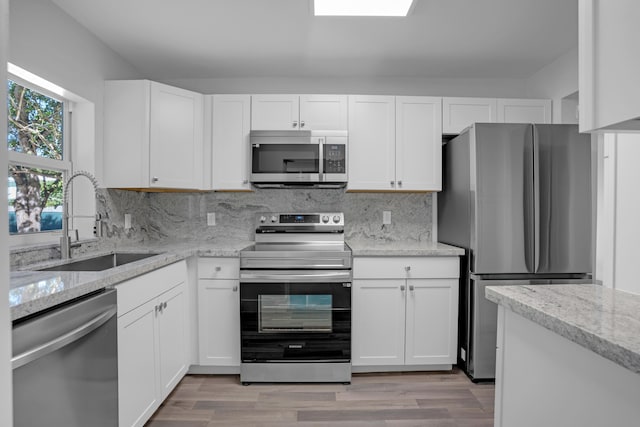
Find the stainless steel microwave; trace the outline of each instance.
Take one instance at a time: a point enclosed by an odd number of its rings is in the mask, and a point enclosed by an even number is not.
[[[267,188],[271,187],[275,188],[304,187],[329,188],[344,187],[347,182],[347,174],[348,136],[347,131],[301,131],[252,131],[250,135],[251,169],[250,180],[257,187]]]

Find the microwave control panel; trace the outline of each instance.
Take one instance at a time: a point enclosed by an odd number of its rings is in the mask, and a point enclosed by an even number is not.
[[[324,173],[346,173],[346,145],[342,144],[329,144],[324,144]]]

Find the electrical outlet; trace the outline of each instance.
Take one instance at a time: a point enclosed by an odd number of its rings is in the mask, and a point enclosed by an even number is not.
[[[210,226],[215,226],[216,224],[216,219],[215,212],[211,212],[207,213],[207,225]]]
[[[125,230],[132,228],[132,218],[131,214],[125,213],[124,216],[124,226]]]
[[[391,211],[383,211],[383,225],[387,225],[391,224]]]

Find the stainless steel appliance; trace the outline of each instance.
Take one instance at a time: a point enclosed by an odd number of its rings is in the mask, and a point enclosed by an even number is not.
[[[51,426],[78,427],[116,427],[118,423],[118,385],[116,290],[106,290],[17,323],[13,327],[13,399],[15,427]]]
[[[340,213],[280,213],[257,215],[255,244],[240,253],[241,377],[241,383],[262,382],[351,382],[351,250],[344,242],[344,215]]]
[[[252,131],[250,135],[251,153],[251,171],[250,180],[256,187],[271,188],[305,187],[334,188],[345,187],[347,180],[347,169],[348,139],[346,131]]]
[[[459,362],[473,380],[494,379],[497,306],[484,298],[484,287],[515,284],[536,284],[590,282],[592,267],[592,218],[591,143],[589,135],[579,135],[577,125],[485,124],[475,124],[443,147],[443,190],[438,196],[438,237],[440,241],[463,247],[467,250],[461,273],[459,339],[460,348]]]

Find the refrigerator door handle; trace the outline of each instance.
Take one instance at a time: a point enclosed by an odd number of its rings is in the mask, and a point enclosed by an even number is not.
[[[539,140],[538,130],[535,124],[532,125],[533,141],[533,182],[534,210],[533,214],[534,218],[533,230],[534,240],[534,268],[533,272],[539,272],[540,264],[540,185],[540,163]]]
[[[525,267],[529,273],[534,273],[536,269],[536,257],[535,253],[536,247],[536,230],[535,226],[536,222],[535,205],[536,194],[535,187],[535,155],[536,151],[533,125],[528,130],[524,146],[524,164],[523,171],[524,177],[523,181],[524,189],[524,196],[523,205],[524,216],[523,220],[524,224],[524,241]]]

